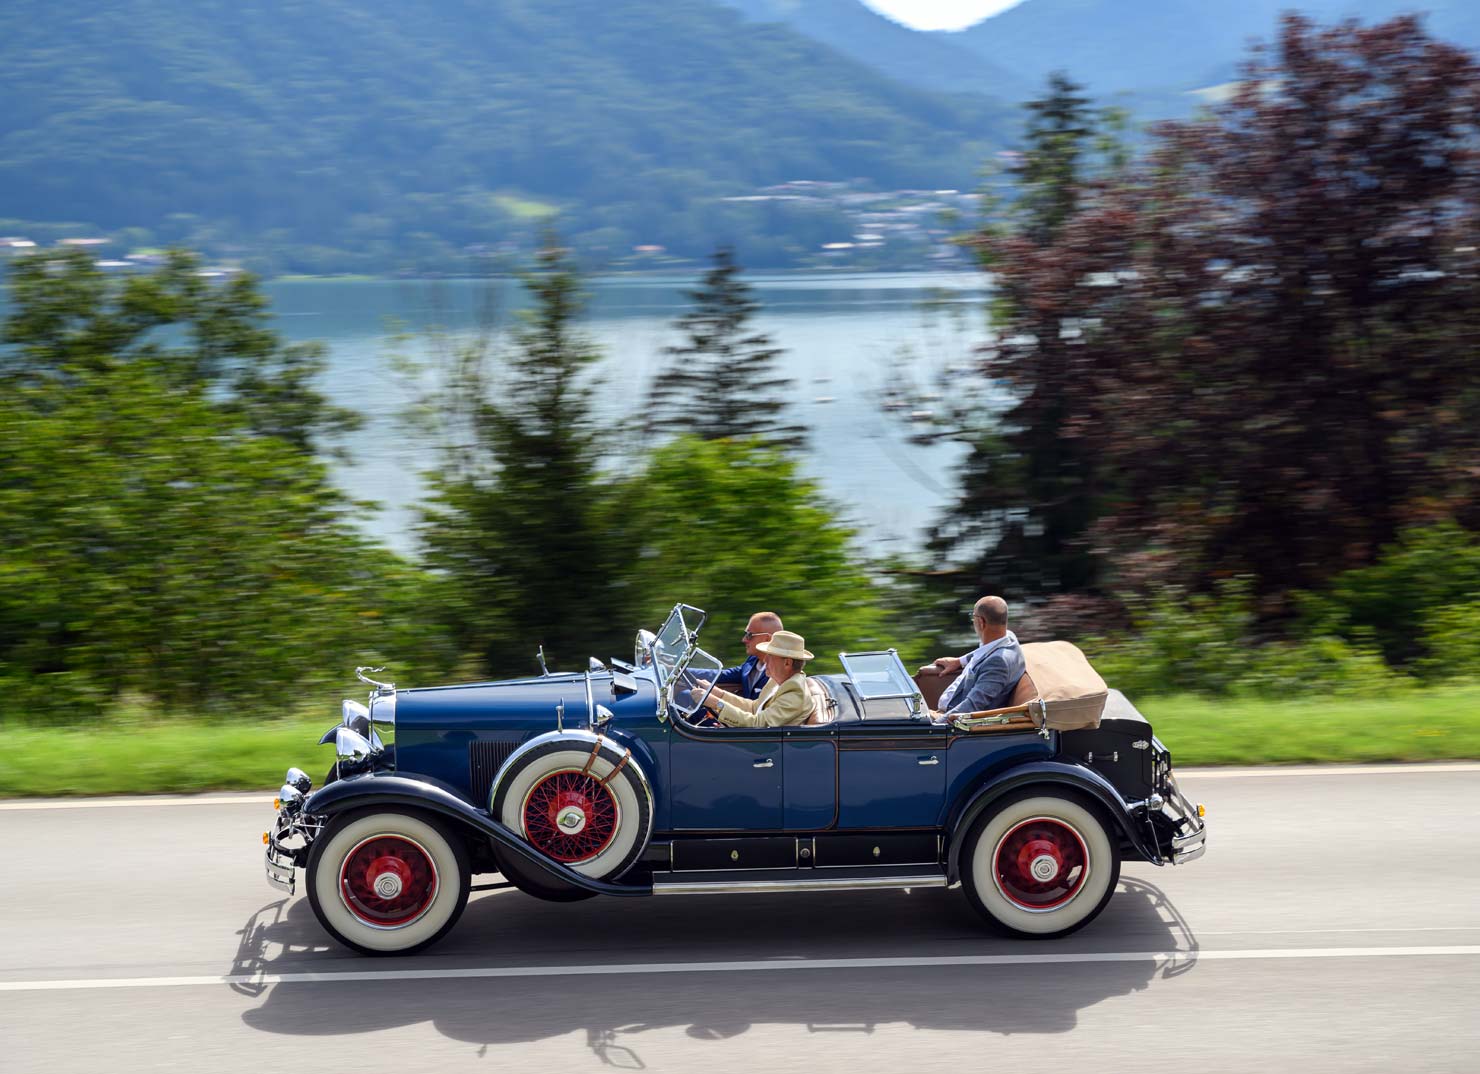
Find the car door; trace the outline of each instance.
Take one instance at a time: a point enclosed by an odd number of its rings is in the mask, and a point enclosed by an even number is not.
[[[889,720],[852,725],[839,730],[838,743],[839,784],[838,829],[937,827],[944,804],[949,728],[922,720]]]
[[[690,728],[672,724],[669,758],[670,821],[675,831],[778,831],[783,827],[784,741],[778,730],[743,728]]]
[[[783,779],[784,793],[783,821],[786,831],[799,832],[827,829],[833,825],[837,815],[837,734],[832,725],[803,725],[785,728],[783,753],[784,765]]]

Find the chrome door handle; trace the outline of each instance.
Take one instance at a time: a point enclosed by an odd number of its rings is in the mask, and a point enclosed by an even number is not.
[[[774,762],[770,757],[762,761],[753,762],[753,767],[759,769],[768,769],[774,767]]]
[[[937,756],[933,755],[927,758],[918,758],[917,763],[922,766],[931,766],[938,765],[939,761]]]

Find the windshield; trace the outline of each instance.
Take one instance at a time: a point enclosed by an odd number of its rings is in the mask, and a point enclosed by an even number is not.
[[[685,717],[692,716],[713,687],[716,678],[723,665],[718,659],[696,646],[685,664],[680,667],[676,676],[670,696],[670,702],[674,709]]]
[[[852,684],[863,702],[863,714],[865,718],[894,718],[915,716],[924,713],[923,699],[895,650],[840,654],[840,660]]]
[[[665,684],[673,679],[676,669],[681,669],[695,646],[694,639],[705,618],[705,614],[702,610],[683,604],[676,604],[663,626],[649,644],[653,662],[658,672],[661,682]]]

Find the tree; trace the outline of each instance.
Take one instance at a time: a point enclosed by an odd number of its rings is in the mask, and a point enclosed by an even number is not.
[[[1174,583],[1205,590],[1215,578],[1248,575],[1265,623],[1285,613],[1290,591],[1315,588],[1343,569],[1370,563],[1403,527],[1449,516],[1473,527],[1480,518],[1480,369],[1474,360],[1475,310],[1480,307],[1480,150],[1480,68],[1469,54],[1429,38],[1414,17],[1365,28],[1349,22],[1326,30],[1290,15],[1273,55],[1255,54],[1234,97],[1205,119],[1165,127],[1138,173],[1095,194],[1046,246],[1024,237],[991,238],[1006,313],[984,368],[1061,413],[1057,424],[1081,461],[1077,481],[1090,493],[1086,539],[1122,589]],[[1052,500],[1021,503],[1027,527],[1052,516]]]
[[[938,555],[965,555],[968,566],[953,580],[974,593],[987,589],[1016,596],[1079,592],[1093,585],[1095,565],[1083,538],[1097,511],[1085,444],[1070,434],[1064,384],[1072,366],[1070,347],[1045,334],[1031,362],[1017,363],[1005,372],[1013,400],[1001,417],[991,418],[979,393],[971,393],[959,411],[958,437],[969,446],[961,474],[961,494],[948,516],[933,530],[931,547]],[[1114,134],[1115,117],[1108,114],[1102,126],[1082,88],[1061,73],[1051,75],[1045,96],[1027,103],[1029,115],[1023,149],[1012,169],[1017,194],[1003,214],[987,221],[972,244],[984,269],[1013,278],[1021,250],[1051,251],[1060,233],[1099,187],[1106,171],[1115,174],[1126,166]],[[1033,321],[1033,295],[1007,286],[997,289],[992,306],[999,336],[1016,333]]]
[[[1096,118],[1089,99],[1082,94],[1083,87],[1070,80],[1064,72],[1053,72],[1049,77],[1046,94],[1023,105],[1029,113],[1022,153],[1011,169],[1017,188],[1016,212],[1022,230],[1038,244],[1047,243],[1078,209],[1083,183],[1081,158],[1096,134]]]
[[[673,432],[690,432],[705,439],[758,438],[771,447],[798,448],[806,442],[805,428],[785,422],[792,381],[777,371],[777,360],[783,352],[765,334],[752,330],[749,323],[759,309],[729,247],[720,247],[713,256],[714,263],[699,288],[688,293],[695,307],[677,320],[676,327],[688,337],[683,344],[666,348],[668,362],[648,395],[653,428]]]
[[[66,387],[91,374],[108,374],[126,365],[143,363],[179,390],[207,389],[213,392],[255,432],[280,438],[309,456],[359,423],[355,413],[331,405],[313,384],[325,366],[321,344],[286,344],[268,325],[268,303],[251,274],[240,274],[219,285],[202,276],[200,257],[186,250],[171,250],[159,271],[120,279],[98,270],[85,250],[50,250],[16,261],[10,275],[12,309],[0,334],[0,382],[9,386],[46,385]]]
[[[777,610],[788,627],[806,636],[809,649],[831,665],[835,652],[899,644],[882,619],[881,596],[850,544],[852,534],[837,522],[833,510],[811,482],[798,476],[796,460],[789,454],[748,441],[702,439],[685,435],[655,449],[627,488],[628,524],[639,537],[626,576],[641,598],[637,621],[654,624],[679,600],[702,607],[709,615],[700,643],[727,661],[737,655],[738,637],[751,613],[763,609]]]
[[[630,642],[618,543],[608,515],[616,506],[601,472],[602,454],[588,372],[600,354],[574,327],[582,304],[579,280],[566,255],[550,236],[523,282],[534,302],[498,363],[491,348],[476,345],[456,356],[455,371],[440,402],[443,415],[466,430],[465,438],[454,437],[443,470],[429,475],[432,492],[420,529],[427,564],[441,573],[446,615],[459,644],[489,672],[528,671],[541,643],[552,661],[574,662],[607,645],[624,647]]]
[[[325,427],[316,408],[291,405],[316,398],[302,373],[313,353],[283,347],[262,325],[264,305],[248,280],[217,289],[192,274],[193,258],[179,253],[158,277],[110,278],[98,274],[84,257],[47,255],[19,264],[1,355],[0,428],[0,682],[11,718],[74,720],[104,715],[122,694],[142,698],[171,713],[232,709],[262,716],[301,702],[305,690],[344,682],[349,668],[395,654],[406,669],[412,649],[424,655],[435,649],[434,630],[402,635],[420,574],[368,542],[352,523],[355,506],[338,491],[307,444]]]

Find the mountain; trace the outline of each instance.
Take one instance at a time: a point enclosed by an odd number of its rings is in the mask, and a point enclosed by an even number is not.
[[[921,33],[899,24],[865,6],[860,0],[721,0],[754,21],[781,23],[901,82],[923,88],[948,92],[973,92],[1004,99],[1021,99],[1035,86],[1003,65],[991,62],[975,51],[934,34]]]
[[[786,26],[748,22],[738,12],[704,0],[429,0],[413,5],[383,0],[117,0],[8,0],[0,18],[0,217],[12,221],[80,220],[105,229],[136,228],[139,240],[203,239],[219,246],[292,251],[278,267],[338,266],[382,270],[472,244],[495,245],[532,232],[551,211],[584,248],[609,255],[643,242],[702,257],[718,237],[751,240],[758,260],[782,261],[848,231],[839,214],[807,200],[722,202],[788,180],[856,181],[883,189],[970,186],[981,162],[1004,142],[1014,118],[982,99],[931,93],[897,83]]]
[[[1480,47],[1480,5],[1473,0],[1245,0],[1215,3],[1204,0],[1028,0],[962,31],[932,34],[944,42],[971,50],[988,62],[1004,65],[1040,87],[1050,71],[1062,70],[1097,93],[1195,88],[1233,79],[1251,39],[1274,40],[1282,11],[1296,8],[1323,23],[1354,16],[1367,24],[1416,10],[1428,10],[1427,26],[1434,35],[1470,48]]]

